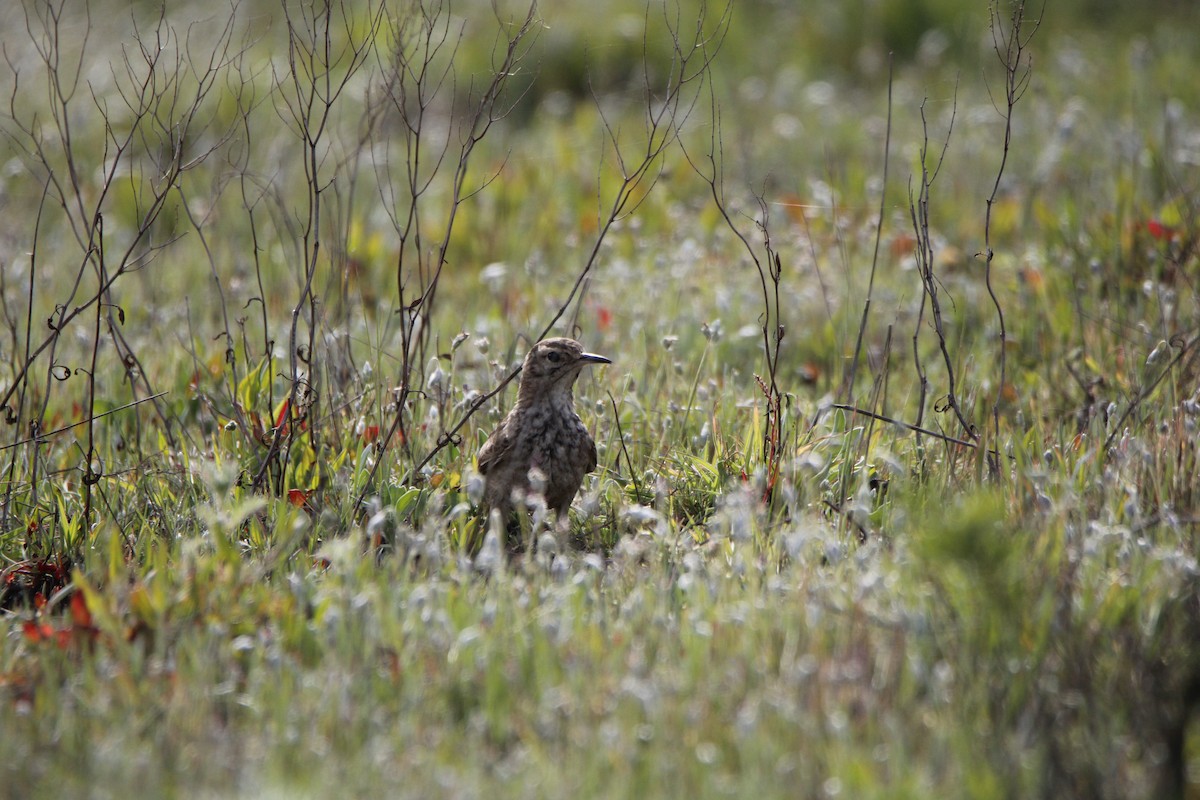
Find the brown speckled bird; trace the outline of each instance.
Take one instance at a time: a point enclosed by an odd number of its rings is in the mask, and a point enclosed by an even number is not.
[[[594,441],[574,410],[572,390],[582,368],[590,364],[609,364],[609,358],[585,352],[579,342],[566,338],[552,338],[537,342],[524,359],[516,404],[478,452],[478,467],[485,480],[484,500],[489,509],[499,510],[502,519],[507,521],[511,515],[513,490],[530,491],[532,471],[547,507],[556,511],[560,521],[565,520],[567,512],[585,476],[597,466],[597,454]]]

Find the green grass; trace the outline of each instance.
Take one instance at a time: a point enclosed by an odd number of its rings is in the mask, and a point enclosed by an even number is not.
[[[1006,321],[1006,385],[1000,385],[998,319],[983,280],[984,211],[1000,163],[1003,121],[993,104],[1003,87],[982,8],[887,0],[803,11],[762,1],[738,4],[708,78],[719,106],[726,208],[761,260],[760,193],[781,271],[776,300],[697,173],[715,130],[707,92],[631,196],[638,205],[605,233],[584,291],[555,328],[615,361],[581,380],[575,400],[601,455],[573,510],[570,539],[508,564],[494,560],[474,497],[474,455],[515,394],[505,389],[446,438],[476,395],[494,388],[566,300],[605,224],[607,209],[645,146],[643,73],[659,92],[673,53],[658,7],[623,6],[602,18],[573,3],[543,7],[540,34],[511,80],[512,113],[494,123],[471,156],[463,186],[480,191],[458,207],[436,296],[417,308],[447,228],[461,129],[454,129],[444,164],[427,144],[419,220],[405,239],[388,213],[404,218],[407,166],[399,117],[388,112],[363,136],[394,33],[381,30],[341,93],[314,148],[320,177],[309,182],[289,94],[286,20],[274,3],[242,7],[169,184],[167,156],[226,10],[173,5],[155,97],[181,96],[136,123],[122,49],[136,25],[151,42],[157,11],[95,1],[89,22],[66,4],[59,106],[18,7],[0,12],[7,58],[0,186],[0,392],[8,393],[0,508],[0,786],[36,796],[1195,797],[1200,749],[1191,711],[1200,699],[1200,525],[1196,422],[1200,136],[1193,10],[1163,1],[1157,22],[1085,23],[1103,3],[1053,4],[1031,45],[1034,60],[992,220],[993,281]],[[456,70],[429,104],[428,137],[461,120],[498,64],[496,17],[462,10],[463,39],[429,60]],[[932,152],[953,133],[929,200],[934,265],[965,431],[945,408],[948,378],[914,262],[909,197],[919,183],[922,99]],[[406,328],[419,310],[428,341],[414,353],[399,431],[381,447],[396,417]],[[771,414],[762,324],[784,325],[775,373],[782,409]],[[872,271],[881,193],[880,249],[855,383],[846,387]],[[359,6],[333,44],[370,41],[370,18]],[[890,141],[886,55],[896,52]],[[294,363],[312,394],[289,398]],[[696,4],[681,4],[682,31],[695,29]],[[321,221],[305,238],[316,185]],[[930,381],[923,405],[913,347]],[[188,71],[171,67],[186,34]],[[71,90],[83,30],[92,32]],[[53,319],[81,308],[56,337]],[[100,275],[116,276],[98,307]]]

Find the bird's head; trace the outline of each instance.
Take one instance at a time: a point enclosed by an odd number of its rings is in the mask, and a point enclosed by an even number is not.
[[[567,338],[552,338],[538,342],[527,354],[523,363],[519,395],[523,401],[532,401],[543,395],[568,394],[582,368],[590,364],[610,364],[610,358],[586,352],[580,342]]]

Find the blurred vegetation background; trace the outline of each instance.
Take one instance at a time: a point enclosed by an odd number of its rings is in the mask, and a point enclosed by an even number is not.
[[[1005,22],[1016,5],[945,0],[743,1],[732,4],[548,1],[503,89],[499,114],[460,175],[470,199],[453,205],[461,122],[494,76],[528,5],[388,3],[396,18],[430,7],[451,36],[426,62],[438,76],[419,170],[403,139],[414,98],[383,102],[397,28],[375,28],[366,0],[334,6],[332,83],[348,78],[327,121],[309,129],[294,45],[321,2],[19,2],[0,6],[0,378],[5,408],[0,549],[0,786],[38,796],[333,796],[1195,797],[1200,775],[1200,472],[1197,468],[1200,197],[1200,4],[1180,1],[1056,0],[1029,7],[1031,80],[1016,109],[1003,179],[1003,74],[989,26],[993,7]],[[490,563],[472,488],[475,452],[513,398],[511,389],[471,411],[567,300],[587,263],[595,267],[558,327],[615,361],[579,382],[576,405],[599,442],[601,467],[583,489],[570,534],[585,547]],[[676,57],[706,7],[701,35],[720,33],[720,50],[673,143],[629,186]],[[949,335],[939,342],[928,319],[911,204],[946,141],[926,226]],[[707,156],[720,157],[728,218],[760,256],[765,221],[780,268],[774,296],[700,176]],[[985,205],[995,183],[993,287],[1007,318],[1004,344],[983,272]],[[140,64],[160,51],[165,58],[151,111],[137,114]],[[947,412],[943,349],[957,370],[966,431]],[[445,269],[432,311],[413,302],[433,264]],[[179,114],[204,76],[218,76],[186,126]],[[407,216],[411,175],[419,173],[421,215]],[[783,330],[773,367],[763,353],[772,330]],[[605,215],[623,191],[636,213]],[[344,47],[370,40],[355,71]],[[206,48],[229,37],[209,74]],[[101,260],[120,277],[101,291]]]

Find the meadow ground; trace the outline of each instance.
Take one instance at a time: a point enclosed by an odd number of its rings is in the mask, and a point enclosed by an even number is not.
[[[426,2],[348,5],[72,2],[25,1],[0,10],[4,59],[0,194],[0,503],[0,796],[795,797],[1196,797],[1200,791],[1200,525],[1196,427],[1200,419],[1200,90],[1196,11],[1187,3],[1052,2],[1043,8],[920,0],[715,5],[559,2],[478,10]],[[615,362],[581,379],[576,404],[598,443],[600,467],[583,485],[567,536],[549,536],[537,507],[526,531],[537,552],[506,562],[479,512],[475,453],[513,399],[512,371],[533,339],[569,334]]]

